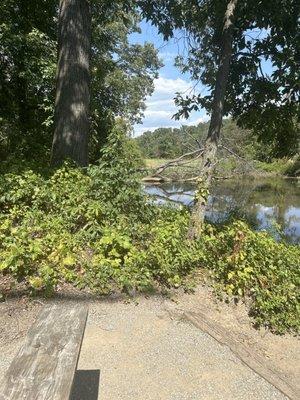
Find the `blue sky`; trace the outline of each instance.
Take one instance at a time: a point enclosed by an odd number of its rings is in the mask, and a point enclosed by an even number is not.
[[[134,126],[134,135],[137,136],[148,130],[152,131],[160,127],[179,127],[182,125],[196,125],[209,119],[205,111],[193,112],[188,120],[182,118],[179,122],[171,118],[176,113],[177,109],[174,103],[175,93],[190,94],[195,82],[191,81],[188,74],[183,75],[174,65],[174,60],[177,55],[184,53],[184,42],[180,38],[180,33],[173,39],[165,42],[155,27],[143,20],[140,25],[142,31],[140,35],[136,33],[130,36],[130,42],[137,43],[151,42],[159,51],[159,56],[162,60],[164,65],[160,70],[158,79],[154,80],[155,90],[151,97],[147,98],[146,103],[147,108],[144,114],[143,124],[138,124]],[[262,60],[262,68],[265,74],[269,75],[272,71],[272,64],[270,60]],[[262,37],[268,35],[268,30],[254,30],[245,32],[257,37]],[[199,84],[197,87],[197,92],[204,92],[205,88]]]
[[[177,38],[171,40],[167,42],[163,41],[162,36],[158,34],[157,29],[149,23],[143,21],[141,24],[142,34],[132,34],[129,40],[133,43],[140,43],[149,42],[154,43],[155,47],[159,50],[159,56],[162,60],[164,65],[159,72],[159,77],[154,81],[155,89],[153,95],[147,99],[146,104],[147,108],[145,112],[145,116],[142,124],[135,125],[134,130],[134,135],[139,135],[148,130],[152,131],[159,127],[179,127],[183,124],[194,125],[207,120],[208,118],[205,111],[193,112],[188,120],[183,119],[179,121],[175,121],[172,117],[177,111],[174,101],[175,93],[180,92],[184,94],[188,94],[193,86],[193,82],[190,80],[188,75],[183,75],[174,65],[174,59],[182,50],[184,45],[182,41]],[[197,89],[201,90],[201,86]]]

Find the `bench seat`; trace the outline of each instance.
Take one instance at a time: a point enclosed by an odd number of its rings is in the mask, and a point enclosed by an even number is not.
[[[56,304],[43,308],[36,321],[30,329],[26,337],[25,342],[13,360],[5,376],[1,386],[0,395],[0,400],[68,400],[71,392],[87,318],[88,308],[85,304],[70,305],[60,304]]]

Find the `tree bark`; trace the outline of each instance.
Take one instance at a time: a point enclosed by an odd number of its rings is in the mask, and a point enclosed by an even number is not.
[[[91,23],[90,4],[88,0],[60,0],[58,43],[58,55],[57,78],[55,109],[55,130],[52,148],[51,163],[53,166],[60,165],[64,160],[69,159],[73,160],[80,166],[88,166],[88,141],[90,124],[89,120],[90,98],[90,63],[91,41]]]
[[[195,204],[192,211],[188,233],[188,238],[192,240],[200,236],[203,227],[204,215],[208,198],[208,191],[211,182],[213,170],[215,163],[223,116],[224,102],[229,73],[230,63],[232,52],[233,30],[233,19],[236,6],[238,0],[230,0],[225,13],[221,44],[221,52],[219,65],[216,77],[212,111],[210,123],[206,140],[204,145],[204,149],[200,164],[200,172],[197,190],[195,196]]]

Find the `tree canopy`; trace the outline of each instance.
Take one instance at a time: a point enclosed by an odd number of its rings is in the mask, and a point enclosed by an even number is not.
[[[294,154],[298,151],[299,141],[299,96],[300,90],[299,61],[300,57],[299,20],[300,6],[298,0],[284,0],[266,1],[249,0],[236,3],[233,37],[233,53],[231,59],[230,70],[225,98],[224,114],[233,116],[241,126],[253,129],[261,141],[274,144],[274,154],[280,156]],[[196,92],[191,96],[177,96],[177,103],[180,108],[177,116],[188,116],[191,111],[204,107],[210,113],[212,109],[212,102],[222,45],[221,34],[227,2],[206,0],[161,0],[144,2],[144,12],[147,18],[157,26],[167,40],[175,34],[185,40],[188,51],[185,55],[179,54],[177,64],[182,72],[189,72],[193,80],[207,86],[209,94],[201,95]]]
[[[139,22],[143,16],[157,27],[167,40],[178,34],[185,42],[187,51],[178,55],[176,64],[181,71],[190,73],[191,79],[196,82],[194,95],[188,96],[177,95],[176,102],[179,107],[177,116],[187,116],[194,110],[204,108],[211,114],[214,91],[222,44],[221,38],[225,12],[228,3],[220,0],[172,0],[140,1],[125,0],[118,2],[96,0],[90,3],[92,8],[91,83],[91,127],[89,149],[91,160],[95,160],[99,155],[99,150],[113,126],[115,117],[120,115],[132,123],[141,121],[147,96],[154,90],[153,83],[161,63],[153,44],[132,44],[129,39],[130,34],[139,31]],[[266,0],[248,0],[243,2],[237,1],[234,19],[232,54],[223,114],[230,115],[243,128],[250,129],[266,147],[272,148],[272,156],[278,157],[295,154],[299,149],[299,17],[299,2],[295,0],[276,0],[271,3]],[[0,148],[3,157],[12,154],[19,154],[26,158],[39,155],[48,160],[52,140],[57,52],[58,0],[41,1],[33,0],[2,0],[0,7]],[[209,88],[202,96],[197,91],[197,81]]]
[[[18,154],[27,158],[42,156],[45,160],[49,155],[53,133],[53,125],[57,44],[57,35],[58,1],[41,1],[5,0],[0,4],[0,42],[0,104],[0,145],[4,156],[11,154]],[[139,45],[128,42],[130,33],[139,31],[139,12],[134,8],[126,8],[124,3],[94,1],[92,7],[91,86],[92,90],[91,103],[92,128],[90,136],[90,154],[92,159],[99,157],[99,149],[105,140],[116,116],[122,116],[132,122],[141,120],[145,104],[145,97],[151,94],[154,88],[153,81],[161,64],[157,56],[157,52],[152,44]]]

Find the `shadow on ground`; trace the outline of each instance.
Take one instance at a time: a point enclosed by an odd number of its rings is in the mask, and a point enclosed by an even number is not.
[[[98,400],[99,387],[100,377],[100,370],[76,370],[73,386],[72,393],[69,400]]]

